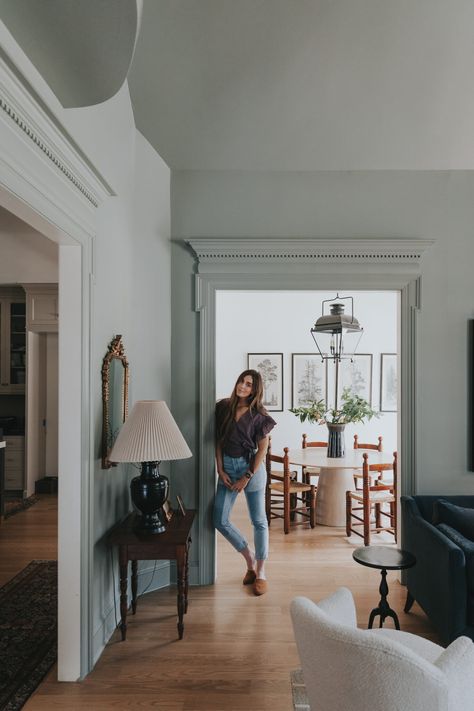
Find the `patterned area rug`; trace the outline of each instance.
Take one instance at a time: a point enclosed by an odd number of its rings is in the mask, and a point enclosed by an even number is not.
[[[293,705],[294,711],[311,711],[304,681],[302,671],[300,668],[291,672],[290,673],[292,693]]]
[[[5,711],[19,711],[56,660],[57,616],[57,562],[34,560],[16,576],[0,589],[0,710]]]
[[[5,518],[12,516],[20,511],[24,510],[30,507],[39,501],[38,497],[34,495],[24,499],[13,499],[5,501]]]

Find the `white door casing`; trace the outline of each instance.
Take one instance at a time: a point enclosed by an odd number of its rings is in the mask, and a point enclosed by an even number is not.
[[[50,239],[59,244],[59,397],[58,466],[61,476],[59,499],[58,680],[74,681],[84,676],[92,667],[92,624],[90,588],[92,562],[90,513],[93,496],[91,475],[93,459],[91,448],[92,435],[90,361],[90,322],[93,242],[96,231],[96,208],[108,197],[115,193],[80,151],[60,123],[31,88],[19,69],[26,60],[4,28],[0,27],[0,142],[0,204]]]

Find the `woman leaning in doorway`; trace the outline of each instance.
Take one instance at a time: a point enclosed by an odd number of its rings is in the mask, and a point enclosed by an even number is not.
[[[261,375],[256,370],[245,370],[238,378],[230,397],[219,401],[216,406],[216,455],[217,471],[219,477],[214,508],[214,525],[244,558],[247,565],[247,571],[243,580],[244,585],[252,584],[255,595],[263,595],[267,590],[267,583],[265,573],[265,561],[268,556],[268,526],[265,508],[265,496],[266,476],[265,459],[268,443],[268,434],[276,423],[268,414],[262,404],[263,386]],[[239,530],[230,522],[229,517],[237,496],[241,491],[245,493],[249,515],[253,526],[255,553],[250,550],[248,543]]]

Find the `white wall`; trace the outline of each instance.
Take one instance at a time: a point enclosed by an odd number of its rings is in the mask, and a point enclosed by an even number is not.
[[[276,453],[286,446],[300,446],[302,432],[307,433],[312,440],[327,440],[327,427],[303,423],[288,410],[292,405],[292,353],[315,353],[316,349],[309,330],[321,314],[321,300],[334,298],[335,293],[266,291],[260,292],[222,290],[216,294],[216,397],[229,397],[238,374],[247,367],[247,352],[283,353],[284,411],[270,413],[277,423],[272,433],[272,449]],[[380,375],[380,354],[397,352],[397,292],[350,292],[354,299],[354,314],[365,330],[357,352],[372,354],[372,407],[379,411]],[[380,413],[380,418],[375,418],[363,425],[347,425],[346,430],[346,447],[352,447],[353,434],[357,433],[363,442],[376,442],[379,435],[383,435],[385,451],[394,451],[397,447],[397,413]],[[334,378],[331,370],[328,376],[328,397],[334,393]]]

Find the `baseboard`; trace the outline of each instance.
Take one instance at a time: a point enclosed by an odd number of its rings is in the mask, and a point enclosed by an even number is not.
[[[119,583],[116,579],[117,587],[115,594],[115,601],[112,599],[109,609],[103,613],[102,621],[94,633],[92,642],[93,646],[92,653],[93,667],[100,657],[116,628],[116,619],[118,625],[120,622],[120,593],[118,587]],[[138,595],[140,596],[144,591],[149,592],[166,587],[170,585],[170,561],[157,561],[156,564],[152,561],[147,561],[146,567],[140,567],[138,574]],[[131,602],[130,581],[128,591],[129,603]]]

